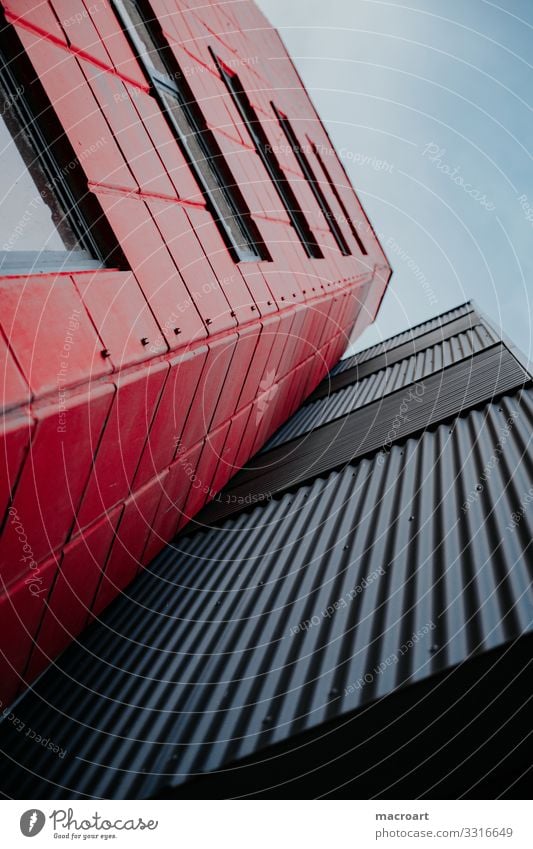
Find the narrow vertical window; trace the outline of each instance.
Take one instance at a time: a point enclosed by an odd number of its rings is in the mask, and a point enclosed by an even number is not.
[[[314,153],[318,161],[334,195],[341,209],[352,234],[359,248],[364,255],[367,255],[367,251],[356,229],[352,219],[349,215],[336,186],[324,161],[316,145],[308,138]]]
[[[297,200],[292,188],[279,163],[266,134],[237,74],[225,66],[215,54],[211,51],[214,60],[224,82],[247,128],[254,146],[266,169],[274,185],[288,215],[292,225],[297,233],[308,256],[312,258],[322,258],[323,254]]]
[[[341,252],[345,256],[350,255],[350,251],[347,243],[319,184],[313,171],[309,161],[286,115],[284,114],[271,102],[271,105],[290,146],[293,151],[304,176],[307,181],[324,216],[334,239]]]
[[[100,268],[107,259],[112,265],[122,267],[125,262],[107,226],[98,203],[88,190],[87,183],[80,164],[63,131],[39,81],[36,77],[12,27],[0,16],[2,47],[0,54],[0,147],[2,162],[0,173],[0,273],[6,275]]]
[[[146,74],[154,94],[201,188],[209,208],[215,219],[227,246],[237,261],[254,261],[270,258],[259,232],[211,131],[207,126],[203,114],[170,49],[154,15],[150,12],[147,4],[138,0],[114,0],[114,5],[131,44]]]

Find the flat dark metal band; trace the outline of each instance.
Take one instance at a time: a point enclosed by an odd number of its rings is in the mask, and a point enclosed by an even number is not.
[[[412,339],[392,349],[388,349],[379,355],[334,375],[330,380],[325,379],[307,400],[307,404],[328,396],[347,386],[368,376],[373,373],[394,365],[402,360],[417,354],[432,346],[481,324],[481,321],[475,310],[448,323]]]
[[[451,366],[416,383],[403,387],[396,392],[279,446],[266,454],[257,455],[209,505],[197,516],[198,524],[207,525],[250,506],[251,500],[255,504],[361,457],[383,450],[387,451],[390,445],[424,431],[428,427],[457,416],[472,408],[530,383],[531,379],[506,347],[499,342],[474,356]],[[192,530],[197,522],[193,521],[188,527]]]

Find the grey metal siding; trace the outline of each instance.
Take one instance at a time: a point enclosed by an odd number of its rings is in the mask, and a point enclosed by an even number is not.
[[[419,336],[445,325],[450,322],[465,315],[473,310],[472,302],[467,302],[451,310],[436,317],[411,328],[359,352],[351,357],[344,358],[333,368],[331,374],[337,374],[357,364],[379,355]]]
[[[474,406],[530,383],[531,379],[505,347],[499,344],[486,349],[473,358],[450,366],[445,371],[432,374],[419,384],[403,387],[382,400],[376,401],[297,438],[251,460],[245,469],[238,473],[227,488],[199,514],[196,521],[200,524],[213,522],[241,509],[252,498],[257,501],[286,489],[293,488],[312,477],[326,472],[367,454],[385,449],[391,444],[424,430],[434,424],[456,416]]]
[[[322,399],[306,404],[281,427],[262,450],[263,455],[272,448],[337,418],[385,396],[404,386],[414,383],[451,365],[473,356],[498,340],[496,334],[488,328],[478,325],[472,329],[430,347],[385,369],[376,372]]]

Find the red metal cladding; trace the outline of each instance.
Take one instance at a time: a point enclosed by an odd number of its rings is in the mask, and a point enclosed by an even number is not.
[[[6,510],[16,486],[17,480],[30,442],[33,425],[33,420],[28,416],[20,413],[6,419],[0,432],[0,526],[3,522]]]
[[[184,441],[183,436],[184,427],[190,413],[192,400],[198,387],[202,385],[200,380],[208,355],[208,348],[203,346],[171,360],[169,364],[170,368],[159,403],[152,403],[154,413],[152,422],[147,422],[149,426],[148,437],[144,445],[140,462],[135,477],[135,488],[144,484],[171,464],[178,450]],[[205,430],[202,422],[199,439]]]
[[[53,580],[53,584],[46,600],[46,607],[25,674],[26,681],[30,682],[76,638],[86,625],[102,574],[102,565],[106,560],[108,552],[113,542],[116,524],[123,508],[117,508],[91,527],[90,532],[80,534],[65,547],[61,563]]]
[[[0,409],[5,410],[27,403],[30,399],[30,395],[29,388],[1,331],[0,332]]]
[[[230,426],[230,422],[226,421],[220,426],[209,433],[204,443],[202,452],[199,458],[196,470],[191,476],[191,484],[183,511],[184,515],[182,522],[193,518],[206,503],[212,500],[218,490],[213,490],[213,479],[222,454]]]
[[[24,530],[30,550],[26,552],[13,522],[7,522],[3,532],[0,554],[0,573],[2,581],[8,585],[29,570],[29,564],[40,561],[65,543],[73,525],[75,514],[88,478],[102,429],[107,417],[114,390],[112,385],[91,387],[90,394],[69,398],[35,411],[36,424],[33,438],[13,496],[12,505]]]
[[[153,522],[152,529],[146,544],[142,559],[144,566],[162,549],[166,542],[172,539],[180,527],[184,525],[186,521],[183,511],[191,485],[191,478],[197,469],[198,461],[203,449],[203,444],[199,443],[190,451],[181,453],[169,469],[166,480],[162,484],[162,493]]]
[[[161,481],[157,477],[126,500],[108,560],[92,606],[92,614],[96,616],[100,614],[115,596],[127,586],[139,571],[142,554],[149,536],[161,495]]]
[[[99,272],[95,274],[74,275],[74,281],[85,307],[98,331],[103,347],[100,353],[106,355],[116,370],[122,370],[129,366],[154,357],[154,354],[163,353],[169,349],[153,316],[150,307],[133,275],[129,272],[108,274]]]
[[[102,346],[90,318],[70,277],[65,275],[56,276],[43,275],[0,280],[1,320],[4,333],[28,383],[35,398],[52,391],[58,392],[66,387],[82,383],[111,371],[111,366],[101,355]]]
[[[147,365],[143,371],[122,377],[117,382],[115,394],[107,423],[97,449],[92,471],[76,519],[77,524],[82,528],[86,527],[105,511],[127,497],[144,448],[155,462],[154,449],[146,448],[155,408],[159,409],[158,404],[169,368],[166,361]],[[160,429],[156,429],[159,439],[157,447],[160,451],[165,441]],[[172,416],[169,409],[165,418],[172,424]],[[164,461],[156,464],[157,468],[166,466]],[[155,471],[147,477],[155,475]]]
[[[3,705],[8,705],[15,698],[23,683],[23,674],[31,653],[40,623],[44,614],[46,599],[58,568],[57,559],[53,556],[11,586],[8,593],[0,593],[0,698]]]
[[[389,265],[276,32],[252,3],[153,0],[152,8],[177,63],[174,80],[188,86],[224,160],[228,185],[240,187],[236,205],[261,239],[256,261],[237,262],[183,148],[110,4],[78,0],[1,0],[15,42],[39,78],[52,111],[73,151],[61,165],[92,197],[109,228],[104,257],[113,238],[126,261],[119,267],[51,274],[28,274],[0,278],[0,364],[4,418],[1,431],[0,508],[4,522],[0,550],[0,639],[5,673],[0,698],[8,702],[20,689],[22,677],[30,681],[83,628],[88,608],[96,616],[259,448],[315,386],[375,315],[390,277]],[[310,259],[211,55],[209,48],[240,78],[325,257]],[[278,103],[296,129],[352,253],[342,256],[272,110],[271,101]],[[39,569],[47,593],[32,595],[27,582]],[[349,221],[355,222],[365,254],[350,230]],[[327,166],[327,175],[312,145]]]
[[[108,193],[104,191],[98,193],[99,200],[139,284],[170,347],[177,348],[202,339],[208,334],[206,326],[199,316],[198,307],[169,251],[153,219],[148,213],[146,205],[139,199],[130,198],[118,193]]]
[[[237,320],[223,287],[223,280],[218,278],[208,260],[183,208],[179,204],[150,200],[147,204],[166,244],[184,280],[193,302],[197,307],[210,335],[225,331],[236,326]]]
[[[229,407],[226,403],[226,393],[230,394],[232,387],[227,382],[229,369],[238,339],[237,334],[233,334],[229,337],[224,337],[209,344],[209,350],[202,376],[196,388],[181,437],[180,444],[180,449],[187,452],[214,427],[228,417]]]

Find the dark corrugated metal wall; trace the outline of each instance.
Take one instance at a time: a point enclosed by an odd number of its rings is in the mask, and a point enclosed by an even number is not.
[[[69,750],[63,761],[29,743],[4,722],[0,743],[21,766],[12,768],[3,792],[25,797],[65,795],[116,796],[155,794],[166,784],[180,782],[193,773],[210,771],[370,701],[504,643],[531,629],[533,618],[531,541],[533,534],[532,504],[513,529],[512,516],[533,486],[530,444],[533,427],[533,391],[527,390],[428,430],[421,437],[391,446],[391,451],[332,473],[260,507],[227,520],[221,527],[179,539],[105,616],[38,684],[36,690],[16,707],[21,718]],[[38,775],[47,775],[50,783],[43,787]]]
[[[407,385],[418,382],[448,366],[469,358],[498,341],[495,334],[487,328],[479,325],[470,330],[453,336],[412,356],[406,358],[384,369],[379,370],[345,388],[329,393],[326,397],[307,403],[282,426],[260,453],[266,453],[272,448],[337,418],[385,396]]]
[[[345,357],[331,370],[331,375],[335,375],[358,364],[391,350],[424,334],[441,327],[444,329],[447,324],[467,314],[473,310],[472,302],[466,302],[458,307],[411,328],[359,352],[351,357]]]
[[[486,349],[473,358],[450,366],[445,371],[431,375],[422,382],[405,387],[348,415],[327,423],[308,434],[295,439],[253,459],[232,481],[228,488],[199,515],[195,523],[200,526],[220,519],[242,508],[247,499],[262,500],[273,494],[296,486],[318,474],[322,474],[364,455],[386,449],[391,443],[423,431],[432,424],[458,415],[472,407],[529,383],[530,377],[505,346],[499,344]]]

